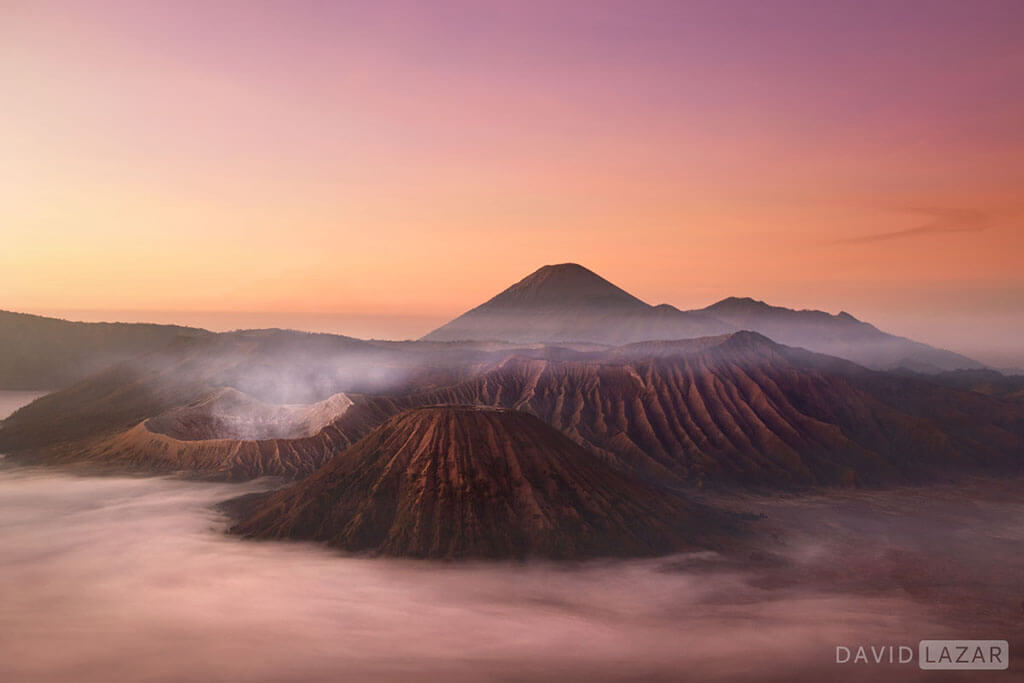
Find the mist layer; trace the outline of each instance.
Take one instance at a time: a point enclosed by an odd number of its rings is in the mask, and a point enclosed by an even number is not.
[[[564,565],[530,564],[446,564],[347,557],[311,545],[237,540],[222,533],[226,522],[212,507],[218,501],[260,487],[189,482],[157,478],[80,478],[43,470],[7,469],[0,474],[0,675],[3,681],[122,681],[553,680],[677,680],[681,672],[710,681],[879,677],[879,670],[835,669],[834,645],[861,642],[907,642],[955,630],[940,607],[916,600],[885,574],[831,581],[825,569],[843,558],[829,543],[817,543],[806,527],[785,544],[776,561],[747,566],[707,553],[658,560]],[[851,538],[863,538],[861,516],[848,510],[836,518]],[[882,675],[905,681],[917,671],[883,668]]]

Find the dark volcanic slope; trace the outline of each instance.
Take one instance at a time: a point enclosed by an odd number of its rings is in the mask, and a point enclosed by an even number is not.
[[[481,305],[423,337],[428,341],[498,340],[518,343],[537,342],[591,342],[615,345],[652,339],[674,339],[706,336],[731,331],[731,327],[705,314],[693,312],[682,312],[669,306],[651,306],[576,263],[545,266]]]
[[[392,413],[375,411],[373,403],[352,408],[312,435],[295,437],[182,439],[159,432],[148,421],[116,434],[65,444],[59,444],[21,458],[28,461],[82,465],[93,469],[119,472],[164,473],[181,472],[208,479],[241,481],[264,476],[277,476],[295,479],[306,477]]]
[[[211,334],[199,329],[167,325],[115,323],[82,323],[4,311],[0,311],[0,389],[45,390],[61,388],[134,356],[164,348],[177,338],[205,336]]]
[[[160,354],[141,364],[126,364],[34,402],[0,424],[0,451],[45,462],[83,462],[137,471],[189,471],[216,477],[245,478],[267,474],[302,477],[399,411],[431,404],[473,404],[529,411],[622,471],[657,480],[692,483],[738,482],[756,485],[863,484],[920,480],[941,473],[973,469],[1014,470],[1024,456],[1024,403],[945,386],[925,378],[872,371],[842,360],[779,345],[756,333],[744,332],[729,336],[670,342],[648,342],[595,352],[552,347],[478,353],[460,344],[412,344],[383,351],[365,342],[280,334],[225,336],[179,344],[175,354]],[[313,405],[341,391],[354,403],[330,422],[330,405]],[[244,401],[222,387],[237,387],[249,396]],[[359,391],[366,386],[384,387],[382,392]]]
[[[181,472],[208,479],[245,480],[265,476],[278,476],[296,479],[307,476],[395,412],[396,408],[385,399],[364,400],[353,406],[345,395],[339,394],[322,402],[305,406],[255,406],[252,400],[233,397],[223,401],[225,390],[221,389],[182,408],[176,408],[123,430],[50,445],[14,454],[21,460],[34,463],[80,465],[91,470],[158,474]],[[239,404],[257,411],[248,414],[224,412],[225,407]]]
[[[618,472],[533,416],[517,412],[472,407],[434,406],[407,411],[386,422],[306,480],[260,499],[233,531],[247,536],[319,540],[349,551],[432,558],[541,556],[565,559],[605,555],[647,555],[664,553],[712,543],[723,527],[708,512],[675,494],[650,487]]]
[[[641,344],[615,350],[613,356],[562,360],[514,358],[470,381],[428,395],[427,401],[503,406],[530,412],[626,469],[659,477],[689,481],[737,481],[763,485],[845,484],[911,480],[951,468],[992,467],[1018,468],[1024,456],[1024,407],[978,394],[940,387],[926,381],[867,370],[852,363],[779,345],[756,333],[744,332],[714,340]]]
[[[969,370],[965,369],[934,374],[921,375],[930,381],[944,386],[971,391],[1012,401],[1024,402],[1024,375],[1005,375],[994,370],[983,369],[979,370]]]

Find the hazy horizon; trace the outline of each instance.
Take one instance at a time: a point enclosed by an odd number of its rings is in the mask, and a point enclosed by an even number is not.
[[[410,340],[419,338],[480,303],[482,299],[448,315],[422,315],[414,313],[379,314],[342,312],[246,311],[75,309],[44,309],[15,311],[82,322],[114,322],[171,324],[197,327],[216,332],[227,332],[242,329],[281,328],[310,332],[336,334],[365,339]],[[916,314],[911,310],[895,315],[874,317],[844,308],[826,311],[835,314],[845,310],[861,320],[872,324],[884,331],[957,352],[999,369],[1024,369],[1024,351],[1018,342],[1020,331],[1024,329],[1024,311],[1019,315],[996,315],[969,309],[957,311],[940,318]],[[797,308],[808,308],[768,300],[769,304]]]
[[[1024,201],[1024,95],[1024,4],[999,0],[894,4],[879,2],[598,2],[578,4],[437,2],[171,3],[100,2],[6,2],[0,12],[0,92],[6,95],[0,159],[0,288],[3,308],[27,311],[292,311],[307,314],[453,317],[545,263],[578,261],[645,300],[694,309],[729,295],[752,296],[781,305],[850,312],[895,333],[970,352],[966,329],[994,354],[1006,333],[1024,331]],[[387,323],[377,335],[414,335],[430,325]]]

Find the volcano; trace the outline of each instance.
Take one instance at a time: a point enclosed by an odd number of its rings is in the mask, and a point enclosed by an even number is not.
[[[922,378],[869,370],[844,360],[782,345],[752,331],[711,338],[637,344],[573,357],[517,355],[472,379],[432,392],[418,400],[498,406],[529,412],[623,469],[647,477],[683,483],[726,482],[786,488],[813,485],[877,485],[893,482],[915,482],[963,469],[1019,471],[1024,444],[1024,414],[1019,403],[937,385]]]
[[[468,344],[413,343],[383,349],[343,340],[281,333],[220,337],[187,344],[176,350],[112,369],[35,401],[0,423],[0,452],[25,460],[140,472],[187,472],[210,478],[245,479],[267,475],[303,478],[401,411],[431,405],[477,405],[528,412],[624,473],[677,485],[728,484],[790,488],[810,485],[912,483],[959,471],[1017,471],[1024,442],[1024,414],[1013,383],[997,391],[980,391],[910,373],[873,371],[847,361],[778,344],[752,331],[696,339],[648,342],[605,348],[535,345],[476,352]],[[367,372],[383,370],[384,384],[366,384]],[[365,386],[380,386],[384,391],[366,393]]]
[[[689,339],[741,331],[755,331],[780,343],[840,357],[873,369],[886,370],[901,368],[927,373],[984,367],[980,363],[959,354],[887,333],[845,312],[834,314],[816,310],[796,310],[773,305],[748,297],[729,297],[703,309],[681,310],[669,304],[650,305],[579,264],[567,263],[542,267],[483,304],[467,312],[425,336],[424,341],[501,341],[515,343],[590,343],[620,345],[646,341]]]
[[[253,504],[233,532],[252,537],[318,540],[347,551],[427,558],[485,557],[490,558],[541,557],[571,559],[606,555],[643,556],[716,545],[729,524],[675,492],[659,488],[619,472],[537,418],[522,412],[475,406],[427,406],[396,415],[299,484],[266,495]]]
[[[669,306],[651,306],[584,267],[573,263],[544,266],[491,299],[425,336],[424,341],[448,341],[487,340],[520,343],[549,342],[588,342],[615,345],[654,339],[681,339],[720,334],[732,330],[730,326],[702,312],[684,312]]]

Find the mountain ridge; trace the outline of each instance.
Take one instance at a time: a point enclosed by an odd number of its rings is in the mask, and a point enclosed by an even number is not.
[[[79,322],[24,313],[0,310],[0,388],[11,390],[50,390],[64,387],[135,356],[163,348],[179,339],[201,337],[214,334],[203,329],[183,326],[145,323],[99,322],[93,323]]]
[[[922,480],[944,471],[1013,470],[1024,447],[1024,404],[944,385],[920,377],[874,371],[845,360],[784,346],[754,331],[716,337],[641,343],[603,350],[575,350],[557,346],[505,350],[470,359],[456,349],[448,357],[456,366],[412,375],[396,366],[397,377],[374,394],[352,391],[366,379],[360,374],[334,374],[336,358],[312,364],[310,351],[331,340],[299,336],[265,339],[259,348],[243,337],[243,354],[211,355],[210,346],[223,347],[231,337],[185,345],[172,357],[119,367],[27,405],[0,424],[0,451],[39,462],[105,464],[131,471],[189,471],[203,477],[241,479],[265,475],[302,477],[400,411],[436,404],[475,405],[529,412],[615,468],[635,476],[685,484],[737,484],[787,488],[817,485],[871,485]],[[319,383],[304,407],[282,406],[295,391],[281,391],[277,377]],[[359,356],[354,369],[370,365],[371,376],[395,361],[391,356]],[[436,356],[406,357],[420,347],[412,344],[398,355],[413,364],[449,362]],[[288,354],[278,360],[266,349],[279,350],[283,345]],[[349,353],[366,354],[365,347],[346,345]],[[224,386],[244,392],[257,401],[239,397]],[[341,391],[347,396],[323,402]]]
[[[452,387],[430,393],[428,400],[502,406],[530,412],[621,467],[657,478],[692,482],[727,482],[788,487],[821,484],[870,485],[927,478],[947,467],[969,469],[976,466],[1019,467],[1015,457],[1024,446],[1024,415],[1019,407],[976,393],[937,389],[931,382],[870,370],[845,360],[781,345],[757,333],[742,332],[720,338],[641,344],[623,349],[615,359],[602,357],[556,360],[512,357],[494,369]]]
[[[421,341],[458,341],[487,340],[527,343],[588,342],[615,345],[652,339],[694,338],[733,331],[726,325],[702,312],[684,312],[672,307],[650,305],[579,264],[568,263],[544,266],[478,306],[422,337]]]
[[[770,304],[751,297],[727,297],[702,309],[683,310],[666,303],[651,306],[577,263],[544,266],[482,304],[457,317],[421,338],[425,341],[502,341],[526,343],[590,342],[616,346],[638,342],[703,337],[745,330],[757,331],[781,343],[841,357],[877,369],[908,367],[918,370],[932,369],[936,372],[965,368],[974,369],[985,367],[966,356],[884,332],[844,311],[834,314],[812,309],[796,310]],[[608,305],[599,297],[578,297],[575,293],[600,282],[616,305]],[[517,296],[522,288],[531,292],[529,297]],[[541,300],[544,305],[531,305]]]

